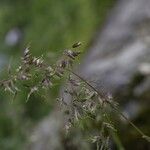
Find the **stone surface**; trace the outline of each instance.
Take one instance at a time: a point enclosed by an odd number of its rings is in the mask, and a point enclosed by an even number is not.
[[[123,88],[129,83],[131,79],[138,70],[141,64],[150,61],[150,30],[149,26],[150,26],[150,0],[121,0],[116,7],[112,12],[112,14],[104,26],[101,33],[100,32],[96,40],[91,46],[80,68],[79,72],[87,78],[93,78],[97,82],[105,87],[108,91],[113,92],[117,91],[118,89]]]

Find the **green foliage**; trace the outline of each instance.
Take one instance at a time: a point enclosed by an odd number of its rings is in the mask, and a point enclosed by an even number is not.
[[[11,55],[13,58],[12,65],[11,63],[12,71],[20,63],[19,59],[22,52],[21,50],[29,43],[31,43],[32,49],[32,53],[36,55],[43,54],[47,57],[48,62],[54,62],[60,53],[63,48],[78,40],[84,41],[83,52],[89,44],[91,39],[97,27],[102,24],[107,12],[114,2],[114,0],[106,0],[104,1],[96,0],[39,0],[1,0],[0,3],[0,53],[6,56],[9,60]],[[22,92],[18,95],[13,103],[10,99],[12,99],[12,95],[7,94],[2,91],[0,93],[0,103],[2,107],[1,112],[0,110],[1,116],[0,121],[2,124],[0,131],[1,139],[3,139],[0,144],[0,148],[5,149],[22,149],[24,141],[23,135],[25,130],[30,128],[38,121],[49,113],[52,107],[54,98],[58,95],[59,84],[54,84],[55,88],[44,93],[47,98],[46,100],[41,96],[42,92],[38,95],[31,95],[31,100],[26,103],[24,101],[27,96],[28,91],[26,87],[22,87]],[[8,31],[17,27],[22,33],[22,38],[20,42],[13,46],[6,45],[5,41],[5,37]],[[7,78],[8,74],[1,74],[2,78]],[[12,124],[13,128],[8,129],[8,124]],[[11,116],[11,113],[16,114]],[[11,117],[15,115],[15,118]]]
[[[10,1],[6,0],[1,2],[0,11],[1,20],[0,25],[1,27],[0,32],[2,33],[0,38],[2,39],[8,30],[14,27],[18,27],[22,30],[23,34],[23,45],[32,42],[32,50],[36,53],[43,54],[43,51],[41,51],[44,47],[44,53],[46,50],[50,51],[54,51],[64,47],[77,40],[84,41],[86,47],[90,40],[97,25],[101,24],[104,19],[107,10],[109,9],[113,2],[113,0],[100,1],[94,0],[95,1],[89,0],[72,0],[74,1],[67,0],[63,1],[59,0],[41,0],[37,1],[35,0],[29,1],[31,0],[25,1],[24,0],[18,1]],[[8,50],[8,48],[3,44],[4,48]],[[19,51],[16,47],[13,49]]]

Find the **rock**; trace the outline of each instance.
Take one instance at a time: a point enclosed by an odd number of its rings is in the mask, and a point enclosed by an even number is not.
[[[50,150],[48,149],[54,150],[61,149],[62,145],[60,144],[62,143],[61,138],[62,130],[61,130],[63,127],[63,117],[59,114],[56,112],[47,117],[35,128],[30,137],[29,142],[30,144],[28,145],[26,149],[33,150]]]
[[[13,28],[9,31],[8,32],[5,37],[5,41],[6,45],[10,46],[14,46],[19,43],[22,38],[22,33],[20,29],[18,28]]]
[[[107,90],[113,93],[128,85],[134,75],[138,70],[139,66],[143,63],[149,61],[150,55],[150,27],[149,29],[150,23],[150,0],[121,0],[113,11],[112,14],[106,23],[103,30],[98,36],[96,40],[91,46],[79,70],[84,77],[91,79],[91,77],[98,83],[97,87],[100,89],[99,84],[104,86]]]

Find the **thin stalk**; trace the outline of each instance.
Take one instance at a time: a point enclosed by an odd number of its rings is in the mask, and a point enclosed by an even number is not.
[[[99,95],[100,99],[101,97],[104,103],[108,103],[117,113],[131,125],[142,137],[143,138],[147,140],[149,143],[149,137],[144,134],[137,126],[133,123],[121,112],[115,107],[113,106],[111,102],[106,99],[98,90],[89,83],[82,77],[76,73],[69,69],[65,69],[77,77],[84,82]]]

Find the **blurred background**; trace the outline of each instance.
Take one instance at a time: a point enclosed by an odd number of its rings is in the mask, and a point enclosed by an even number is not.
[[[97,87],[100,88],[102,84],[106,90],[112,93],[121,105],[124,112],[146,133],[150,133],[150,121],[148,116],[150,112],[149,106],[150,90],[150,67],[149,63],[150,59],[150,9],[150,0],[62,0],[0,0],[0,73],[1,79],[7,78],[6,71],[10,63],[13,70],[20,62],[20,57],[24,49],[27,45],[31,45],[31,52],[36,56],[43,55],[50,64],[56,61],[59,57],[64,49],[69,47],[75,42],[80,41],[84,44],[82,45],[83,57],[79,69],[80,73],[87,78],[93,77],[97,82]],[[26,136],[34,126],[36,126],[43,118],[49,114],[53,105],[53,101],[58,94],[60,86],[56,85],[53,91],[51,91],[46,100],[37,95],[33,95],[27,103],[25,102],[27,94],[26,89],[22,91],[12,104],[11,96],[0,89],[0,149],[5,150],[19,150],[23,148],[26,142]],[[120,129],[120,137],[126,149],[146,149],[150,148],[148,144],[141,140],[135,132],[127,127]],[[128,129],[129,133],[123,133]]]
[[[3,79],[6,74],[2,73],[7,70],[7,67],[11,59],[11,67],[14,68],[20,63],[20,57],[25,47],[29,44],[31,45],[31,52],[36,56],[43,54],[47,59],[51,63],[58,59],[64,49],[71,46],[74,42],[81,41],[84,43],[82,48],[85,52],[97,30],[102,25],[106,15],[107,15],[115,0],[107,0],[103,1],[95,0],[38,0],[0,0],[0,67],[1,79]],[[13,149],[14,150],[18,150],[22,149],[26,139],[25,138],[26,132],[30,129],[45,116],[51,111],[51,99],[55,98],[57,94],[59,87],[56,86],[56,88],[52,94],[52,98],[50,98],[46,101],[41,100],[40,96],[32,97],[28,103],[25,102],[27,94],[26,92],[22,92],[12,104],[11,101],[11,96],[1,90],[0,94],[0,149],[3,150]]]

